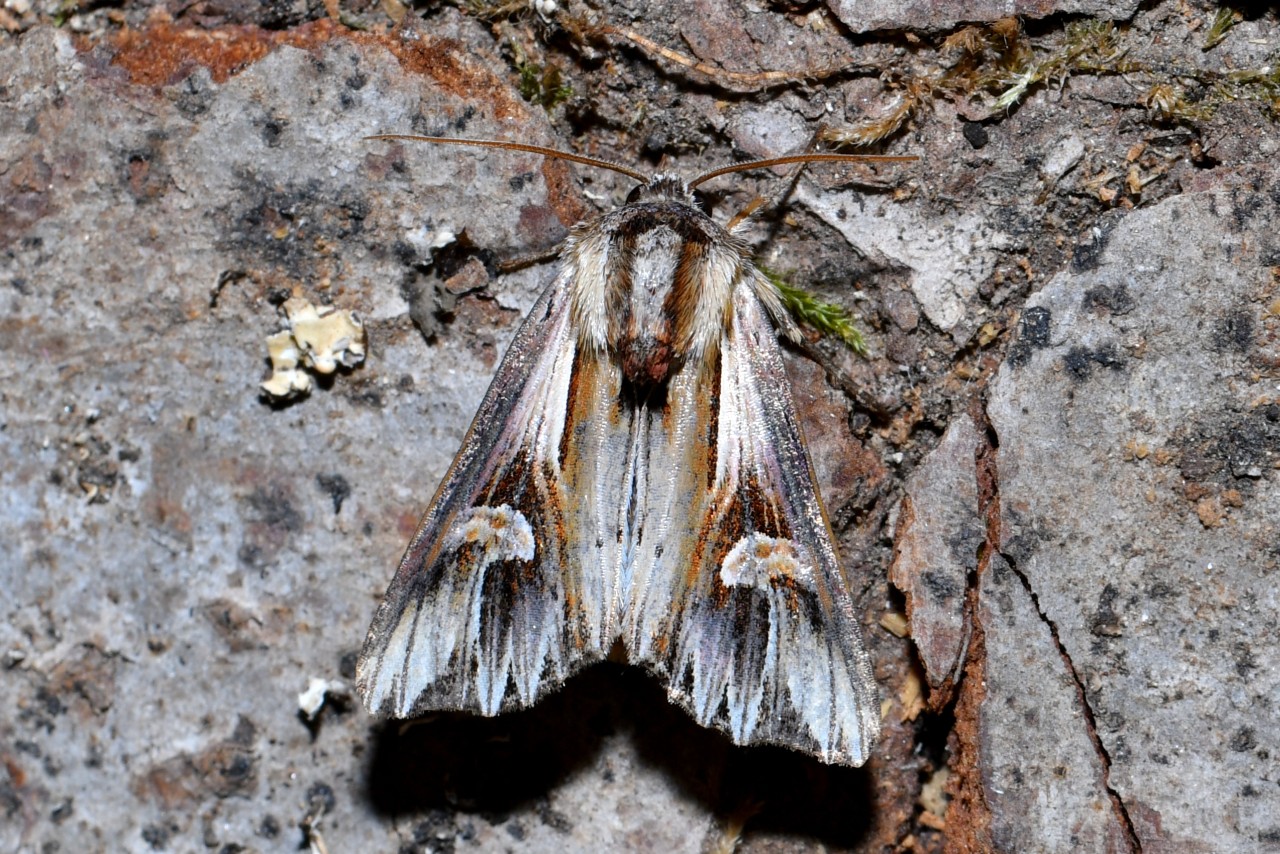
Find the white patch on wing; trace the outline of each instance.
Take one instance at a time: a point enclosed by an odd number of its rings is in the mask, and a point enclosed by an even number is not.
[[[725,557],[720,569],[721,581],[727,586],[750,586],[767,591],[776,580],[788,579],[806,590],[815,590],[815,584],[810,563],[805,557],[801,546],[792,540],[772,537],[757,533],[752,533],[737,541]]]
[[[524,514],[504,503],[496,507],[475,506],[458,516],[446,538],[445,545],[448,550],[453,551],[472,544],[482,550],[481,562],[486,565],[492,562],[516,558],[528,562],[535,558],[535,540],[531,526]]]

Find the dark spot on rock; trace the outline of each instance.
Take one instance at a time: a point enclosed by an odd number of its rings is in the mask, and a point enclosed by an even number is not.
[[[1120,370],[1125,366],[1125,361],[1113,344],[1106,344],[1092,350],[1079,346],[1071,348],[1063,358],[1064,367],[1073,378],[1082,381],[1090,377],[1094,364],[1116,371]]]
[[[44,686],[37,690],[36,697],[37,704],[42,708],[45,713],[51,716],[59,716],[65,714],[67,710],[65,705],[60,698],[53,694]]]
[[[368,76],[360,72],[355,72],[346,78],[344,82],[347,87],[353,90],[360,90],[368,83]]]
[[[473,106],[468,106],[451,124],[454,130],[461,131],[465,130],[470,120],[476,116],[476,108]]]
[[[921,573],[920,579],[924,588],[932,599],[938,602],[944,602],[961,594],[964,589],[963,583],[950,575],[933,570],[926,570]]]
[[[164,850],[168,845],[171,833],[171,829],[160,825],[151,824],[144,827],[141,832],[142,839],[154,850],[159,851]]]
[[[425,819],[414,828],[413,841],[416,846],[423,846],[432,851],[450,854],[455,850],[458,831],[453,813],[443,809],[432,809],[427,812]]]
[[[979,150],[985,147],[989,142],[989,135],[987,130],[981,123],[965,121],[962,125],[962,133],[964,137],[973,149]]]
[[[1029,361],[1032,351],[1049,346],[1050,340],[1051,310],[1043,307],[1033,307],[1025,310],[1020,318],[1018,336],[1009,352],[1008,361],[1013,367],[1019,367]]]
[[[369,210],[369,201],[354,190],[336,190],[317,179],[281,186],[264,186],[261,176],[248,167],[237,173],[238,188],[236,208],[220,210],[216,215],[221,221],[221,234],[216,246],[238,261],[234,266],[246,269],[277,267],[294,280],[314,280],[315,267],[327,257],[323,247],[340,244],[363,233]]]
[[[971,525],[965,525],[948,539],[947,544],[952,557],[959,564],[969,570],[977,569],[977,551],[985,539],[985,531],[979,527]]]
[[[339,673],[345,680],[354,680],[356,676],[356,671],[358,659],[358,652],[354,650],[349,650],[341,655],[339,661]]]
[[[573,825],[567,815],[553,808],[547,800],[541,799],[537,805],[536,810],[540,821],[545,825],[561,833],[567,834],[573,831]]]
[[[1114,586],[1108,583],[1104,587],[1099,596],[1098,605],[1091,622],[1090,629],[1094,635],[1106,637],[1115,637],[1122,635],[1122,627],[1121,620],[1115,609],[1115,603],[1118,596],[1118,591]]]
[[[340,513],[343,502],[351,495],[351,488],[347,480],[340,474],[331,474],[321,473],[316,476],[317,484],[320,490],[329,496],[333,504],[335,514]]]
[[[1252,313],[1246,309],[1236,309],[1221,317],[1216,324],[1213,346],[1216,351],[1221,352],[1231,349],[1241,353],[1247,352],[1253,343],[1255,331],[1255,321]]]
[[[1086,310],[1096,313],[1108,312],[1113,315],[1124,315],[1132,311],[1136,304],[1125,283],[1113,286],[1103,285],[1096,286],[1086,291],[1081,304]]]
[[[275,148],[280,146],[280,140],[287,123],[282,120],[269,119],[262,124],[261,136],[265,144],[270,148]]]
[[[1234,646],[1233,650],[1234,656],[1234,668],[1238,675],[1242,677],[1248,678],[1251,672],[1257,669],[1258,665],[1256,657],[1251,648],[1245,642],[1237,642]]]
[[[176,94],[171,96],[175,108],[187,118],[192,119],[199,116],[208,110],[215,92],[213,81],[207,75],[189,74],[179,86]]]
[[[354,403],[376,409],[381,409],[385,404],[385,398],[382,390],[372,383],[363,383],[352,387],[346,397]]]
[[[1092,359],[1096,364],[1114,371],[1120,370],[1125,366],[1126,362],[1124,358],[1114,344],[1109,343],[1101,346],[1092,352]]]
[[[256,759],[247,748],[233,742],[224,742],[194,757],[194,766],[202,781],[212,795],[218,798],[225,798],[245,795],[252,790],[256,779]]]
[[[256,737],[256,728],[251,719],[241,716],[237,719],[237,723],[230,738],[232,743],[244,746],[251,746]]]
[[[265,552],[260,546],[249,543],[242,543],[237,550],[237,559],[239,563],[245,566],[260,569],[265,566],[267,562]]]
[[[1078,380],[1083,380],[1088,378],[1092,370],[1092,363],[1089,351],[1085,348],[1077,346],[1070,349],[1063,359],[1065,368],[1072,377]]]
[[[1174,445],[1179,448],[1179,470],[1188,481],[1201,482],[1212,479],[1221,486],[1233,488],[1268,477],[1273,467],[1273,461],[1280,452],[1280,424],[1267,418],[1265,407],[1249,412],[1205,413],[1190,425],[1179,430],[1174,439]]]
[[[331,786],[322,782],[317,782],[306,791],[306,801],[309,813],[314,816],[322,815],[332,812],[336,806],[336,796]]]
[[[53,823],[58,824],[63,822],[73,814],[73,802],[69,797],[53,809],[50,813],[50,818]]]
[[[1242,727],[1235,732],[1230,741],[1230,749],[1235,752],[1247,752],[1253,749],[1257,746],[1257,741],[1256,734],[1253,728],[1249,727]]]
[[[1097,268],[1101,262],[1101,258],[1108,245],[1115,222],[1100,223],[1091,233],[1090,239],[1077,245],[1073,250],[1070,267],[1071,271],[1075,273],[1083,273]]]
[[[263,838],[270,839],[274,839],[278,837],[281,830],[281,826],[278,820],[272,815],[268,814],[261,821],[257,829],[257,835]]]
[[[303,526],[303,519],[300,513],[294,508],[286,491],[280,487],[258,487],[245,499],[255,515],[254,521],[270,527],[292,532],[300,531]]]

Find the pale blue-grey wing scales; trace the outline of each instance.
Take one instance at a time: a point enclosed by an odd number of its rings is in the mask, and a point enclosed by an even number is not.
[[[775,332],[752,289],[741,284],[735,292],[731,328],[721,341],[719,364],[671,385],[665,430],[648,433],[650,479],[641,501],[648,524],[638,530],[626,635],[631,653],[666,679],[669,696],[703,724],[724,730],[736,743],[774,743],[814,754],[826,762],[861,765],[879,734],[879,706],[870,664],[854,614],[847,580],[839,563],[798,426]]]
[[[618,615],[627,564],[627,509],[634,461],[631,454],[635,412],[621,400],[621,372],[604,353],[580,352],[574,369],[569,410],[564,433],[563,476],[566,494],[573,496],[564,516],[567,561],[578,568],[571,608],[579,613],[578,626],[587,634],[579,640],[582,645],[607,652],[618,635]]]
[[[542,294],[516,335],[499,368],[457,456],[424,517],[375,616],[358,663],[356,681],[368,707],[375,712],[404,718],[435,709],[469,710],[492,715],[506,708],[529,705],[583,664],[600,657],[601,581],[584,579],[581,552],[571,533],[588,525],[579,518],[593,511],[573,496],[563,474],[566,462],[578,473],[588,466],[573,456],[563,433],[568,412],[587,422],[598,416],[587,410],[597,404],[573,398],[577,340],[571,323],[567,271]]]

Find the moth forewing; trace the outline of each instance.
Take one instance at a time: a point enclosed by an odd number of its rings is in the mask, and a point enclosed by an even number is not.
[[[495,714],[505,708],[532,704],[546,689],[557,687],[581,660],[598,657],[598,650],[574,641],[581,635],[564,605],[575,579],[564,571],[561,540],[550,536],[563,512],[548,480],[558,454],[575,344],[565,277],[559,277],[539,298],[510,346],[455,459],[427,511],[374,618],[357,666],[357,684],[370,711],[404,718],[439,708]]]
[[[721,729],[739,744],[770,743],[805,751],[828,763],[862,764],[879,734],[876,686],[793,407],[776,334],[794,332],[773,286],[752,264],[745,243],[697,209],[684,182],[659,174],[640,187],[623,207],[574,227],[563,249],[560,272],[523,322],[374,619],[357,667],[359,688],[369,710],[402,718],[438,708],[490,714],[530,704],[622,640],[630,657],[665,680],[669,697],[703,724]],[[591,163],[587,158],[520,145],[512,147]],[[797,162],[792,156],[759,163]]]

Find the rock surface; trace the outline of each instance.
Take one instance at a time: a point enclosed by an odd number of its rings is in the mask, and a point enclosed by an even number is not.
[[[0,62],[0,650],[0,849],[22,851],[472,851],[1269,851],[1280,845],[1275,715],[1280,699],[1275,540],[1280,431],[1280,299],[1275,116],[1248,80],[1280,43],[1274,12],[1242,17],[1206,50],[1216,13],[1170,2],[980,7],[826,7],[618,4],[605,14],[541,3],[479,21],[454,8],[410,12],[396,2],[332,3],[345,26],[316,4],[107,4],[74,10],[38,2],[3,4]],[[872,351],[866,360],[825,339],[788,353],[788,371],[885,700],[883,741],[864,769],[832,768],[781,750],[739,750],[671,706],[646,674],[612,663],[591,670],[533,709],[489,719],[439,714],[408,726],[371,721],[351,694],[355,655],[398,558],[457,448],[509,337],[551,272],[545,263],[499,274],[500,262],[552,248],[573,224],[626,198],[627,178],[527,155],[363,140],[381,131],[515,139],[687,174],[800,146],[821,126],[892,125],[884,149],[925,159],[905,167],[809,166],[783,216],[762,218],[750,236],[768,267],[854,312]],[[273,402],[258,391],[288,298],[356,313],[369,339],[363,363],[316,379],[308,396]],[[1015,13],[1043,17],[1033,39],[1001,25],[966,32],[979,69],[1002,39],[1040,61],[1079,48],[1093,66],[1062,68],[995,110],[1011,82],[959,77],[954,25]],[[781,173],[743,173],[704,186],[722,222],[758,196],[777,197]],[[1131,17],[1122,29],[1070,16]]]

